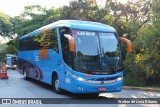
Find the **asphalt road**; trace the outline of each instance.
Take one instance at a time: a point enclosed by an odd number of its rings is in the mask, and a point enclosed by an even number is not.
[[[128,105],[126,104],[93,104],[100,101],[101,100],[108,101],[108,103],[110,102],[110,99],[115,100],[113,99],[117,100],[119,98],[160,98],[160,92],[145,91],[135,90],[122,90],[121,92],[113,93],[105,93],[101,94],[98,96],[90,94],[84,95],[72,94],[68,92],[66,92],[61,95],[55,93],[49,85],[39,82],[35,80],[30,79],[28,80],[24,80],[22,75],[20,75],[18,71],[14,70],[8,70],[8,73],[9,79],[5,80],[0,80],[0,98],[61,98],[60,100],[64,101],[65,97],[67,99],[73,98],[71,99],[80,98],[87,98],[87,100],[83,99],[81,99],[75,100],[79,103],[83,103],[82,102],[86,103],[88,102],[92,104],[78,104],[77,105],[75,101],[73,105],[72,102],[71,102],[68,104],[55,104],[54,103],[54,107],[56,106],[63,107],[69,107],[81,106],[83,105],[83,107],[85,106],[100,107],[112,106],[117,107],[124,107],[128,106],[135,107],[135,105],[131,104]],[[160,107],[160,105],[158,104],[136,104],[136,106],[159,107]],[[53,105],[49,104],[45,105],[33,105],[38,107],[45,106],[49,107],[53,106]],[[21,105],[9,105],[14,107],[21,106]],[[1,106],[6,107],[10,106],[8,105],[0,105]],[[23,107],[24,107],[29,105],[23,105]],[[70,100],[69,101],[73,101],[71,100]]]

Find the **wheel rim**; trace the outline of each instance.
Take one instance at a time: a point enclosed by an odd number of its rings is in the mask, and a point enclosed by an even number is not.
[[[59,80],[57,78],[55,81],[55,87],[56,91],[59,91]]]

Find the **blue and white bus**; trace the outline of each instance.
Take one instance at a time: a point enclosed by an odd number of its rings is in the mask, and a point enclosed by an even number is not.
[[[74,20],[61,20],[38,29],[20,38],[19,39],[18,60],[19,68],[25,79],[29,77],[51,85],[52,85],[55,92],[60,93],[63,89],[73,93],[95,93],[114,92],[118,92],[122,90],[123,76],[121,49],[120,40],[126,43],[128,47],[128,52],[132,51],[131,41],[121,37],[119,38],[116,31],[113,27],[103,24],[95,22]]]
[[[15,70],[17,66],[17,56],[13,54],[6,54],[5,58],[5,62],[7,69],[11,69]]]

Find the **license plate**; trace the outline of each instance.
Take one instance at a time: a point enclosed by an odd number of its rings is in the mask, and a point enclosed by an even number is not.
[[[99,86],[98,91],[106,91],[106,87],[100,87]]]

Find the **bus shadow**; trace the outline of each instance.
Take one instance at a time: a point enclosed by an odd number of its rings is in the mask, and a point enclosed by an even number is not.
[[[34,79],[28,77],[27,80],[24,80],[32,83],[33,83],[33,84],[38,86],[39,87],[43,89],[45,89],[49,91],[53,91],[54,92],[51,85],[45,83]],[[24,79],[23,77],[22,79]]]
[[[109,98],[101,96],[98,95],[100,94],[76,94],[65,91],[64,91],[63,95],[65,95],[69,97],[70,100],[71,98],[71,104],[117,104],[117,98]]]
[[[102,99],[106,99],[106,97],[100,96],[98,95],[100,94],[92,94],[94,93],[90,94],[77,94],[71,93],[67,91],[63,90],[62,94],[58,94],[60,95],[64,95],[67,96],[71,98],[80,99],[91,99],[89,98],[93,99],[97,98],[95,99],[99,98]],[[40,87],[49,91],[53,91],[55,93],[53,90],[52,86],[48,84],[42,82],[31,78],[28,78],[27,81],[29,81],[33,83],[34,84],[38,85]]]
[[[53,92],[53,95],[58,97],[56,99],[55,96],[53,100],[57,103],[59,101],[63,101],[60,103],[67,104],[65,103],[70,104],[110,104],[117,103],[117,99],[115,98],[108,98],[103,96],[99,96],[99,94],[77,94],[71,93],[67,91],[63,91],[63,93],[62,94],[58,94],[53,91],[52,86],[42,82],[29,78],[28,81],[32,82],[33,84],[38,86],[39,87],[51,92]]]

